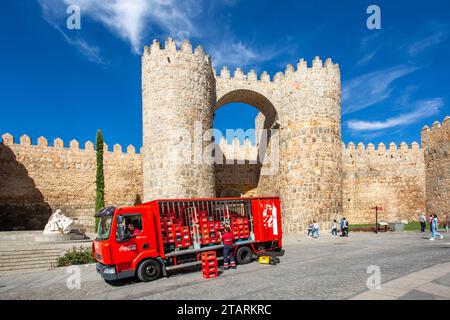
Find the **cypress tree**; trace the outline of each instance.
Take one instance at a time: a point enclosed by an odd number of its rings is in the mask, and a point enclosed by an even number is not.
[[[105,207],[104,194],[105,184],[104,179],[103,160],[103,156],[104,142],[102,133],[101,129],[98,129],[96,137],[96,186],[95,209],[96,212],[101,209]],[[97,230],[99,220],[100,219],[96,218],[95,223],[95,230]]]

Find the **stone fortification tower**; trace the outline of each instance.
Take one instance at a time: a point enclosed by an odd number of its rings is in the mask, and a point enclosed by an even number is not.
[[[326,225],[334,218],[338,218],[342,213],[342,151],[341,128],[340,75],[339,67],[328,58],[324,64],[317,56],[312,62],[312,66],[308,67],[306,62],[302,58],[295,69],[289,64],[280,82],[280,89],[284,94],[284,103],[279,113],[280,129],[280,166],[279,189],[284,208],[286,228],[290,231],[298,231],[304,229],[308,220],[315,219]]]
[[[444,214],[450,214],[450,118],[448,115],[441,124],[437,121],[433,123],[431,130],[427,125],[422,129],[421,136],[424,153],[425,163],[425,171],[426,197],[427,201],[426,206],[428,214],[438,214],[441,220]]]
[[[145,48],[142,58],[143,137],[144,199],[184,197],[210,197],[215,195],[215,189],[214,166],[201,163],[202,147],[195,144],[194,137],[195,125],[208,129],[212,127],[211,107],[215,101],[215,80],[211,64],[210,58],[204,54],[202,47],[197,47],[193,53],[191,43],[185,41],[178,50],[175,42],[170,38],[166,41],[164,49],[156,39],[151,46]]]

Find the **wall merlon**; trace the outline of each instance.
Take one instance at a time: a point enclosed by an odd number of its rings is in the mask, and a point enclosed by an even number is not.
[[[156,39],[154,39],[150,48],[151,48],[150,53],[155,53],[159,52],[162,48],[161,43]]]
[[[256,81],[258,80],[257,75],[257,74],[254,69],[251,69],[247,76],[247,79],[250,81]]]
[[[56,148],[64,148],[64,143],[62,139],[60,138],[56,138],[55,140],[54,138],[53,145]]]
[[[312,68],[315,69],[323,68],[323,63],[319,56],[315,56],[315,57],[312,62]]]
[[[237,67],[234,72],[233,78],[237,80],[244,80],[245,77],[243,72],[240,67]]]
[[[20,137],[20,144],[24,146],[31,146],[31,138],[27,135],[25,134]]]
[[[358,151],[359,152],[361,153],[365,151],[365,147],[364,143],[360,142],[357,147]]]
[[[176,43],[173,39],[172,37],[168,37],[169,38],[165,41],[165,45],[164,49],[167,51],[171,51],[174,52],[177,50]]]
[[[37,145],[43,147],[48,147],[48,141],[45,137],[41,136],[37,139]]]
[[[223,66],[220,71],[220,78],[225,79],[230,79],[231,77],[229,69],[228,70],[227,66]]]
[[[85,145],[84,147],[85,151],[94,151],[94,146],[93,142],[89,141],[87,141],[86,143],[85,141]]]
[[[419,151],[420,149],[420,145],[415,141],[413,142],[412,142],[411,146],[411,150],[415,151]]]
[[[133,145],[129,145],[126,150],[127,154],[133,155],[136,154],[135,147]]]
[[[385,144],[381,142],[382,143],[379,143],[377,150],[379,152],[385,152],[386,150],[386,146]]]
[[[181,49],[182,52],[188,53],[192,54],[193,50],[192,52],[192,45],[188,39],[185,39],[181,45],[180,49]]]
[[[274,83],[278,83],[282,82],[285,78],[285,76],[283,72],[277,72],[274,77],[273,80]]]
[[[77,140],[73,139],[69,142],[69,148],[73,150],[79,150],[79,142]]]
[[[10,145],[14,144],[14,139],[13,135],[9,134],[10,133],[6,133],[2,135],[2,140],[3,144],[8,145]]]
[[[450,126],[450,116],[446,116],[443,121],[442,124],[442,126],[446,126],[446,127]]]
[[[122,146],[119,144],[114,144],[113,148],[113,152],[118,154],[122,154]]]
[[[374,144],[370,143],[367,145],[367,151],[372,152],[376,151],[375,150],[375,148]]]
[[[205,53],[203,47],[200,45],[196,47],[194,53],[196,55],[201,57],[205,57]]]
[[[392,141],[389,145],[389,151],[393,152],[397,150],[397,145],[393,142]]]
[[[266,83],[270,83],[270,75],[266,72],[268,71],[263,71],[260,77],[262,82]]]

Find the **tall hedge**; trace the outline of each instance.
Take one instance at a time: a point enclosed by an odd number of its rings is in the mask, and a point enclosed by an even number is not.
[[[95,209],[96,212],[101,209],[105,207],[104,195],[105,185],[104,179],[103,160],[104,142],[102,132],[99,128],[96,137],[96,186]],[[99,219],[95,219],[95,230],[97,230]]]

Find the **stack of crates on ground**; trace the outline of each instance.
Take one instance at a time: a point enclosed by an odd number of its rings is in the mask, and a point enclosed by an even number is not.
[[[233,218],[231,224],[232,234],[234,239],[236,240],[241,239],[246,239],[250,237],[250,233],[249,222],[248,218]]]
[[[218,276],[218,269],[217,256],[215,251],[207,251],[209,252],[204,252],[201,254],[202,268],[203,277],[209,279],[209,278],[213,278]]]

